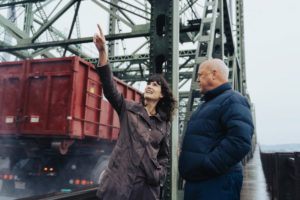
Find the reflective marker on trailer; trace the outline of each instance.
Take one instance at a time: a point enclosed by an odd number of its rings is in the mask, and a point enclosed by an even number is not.
[[[69,182],[69,184],[72,184],[70,185],[74,184],[74,180],[72,179],[70,179]]]
[[[14,121],[14,117],[12,116],[6,116],[5,123],[13,123]]]
[[[70,189],[61,189],[61,192],[72,192],[72,190]]]
[[[37,115],[31,115],[31,117],[30,122],[33,123],[38,123],[39,121],[39,116]]]
[[[84,180],[82,180],[81,183],[82,185],[86,185],[86,181]]]

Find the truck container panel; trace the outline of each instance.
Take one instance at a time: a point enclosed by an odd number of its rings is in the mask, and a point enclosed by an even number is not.
[[[16,133],[19,127],[17,122],[18,122],[20,116],[22,105],[22,94],[24,82],[25,62],[20,61],[16,62],[6,62],[0,63],[0,134],[7,134]]]
[[[112,140],[118,139],[119,125],[119,121],[118,116],[107,100],[103,96],[103,92],[101,82],[93,65],[77,57],[69,57],[67,58],[52,58],[22,61],[13,63],[0,63],[0,70],[1,74],[0,79],[0,111],[1,115],[0,134],[18,134],[29,137],[36,135],[46,137],[53,135],[59,137],[68,139],[73,138],[82,139],[86,137],[102,138]],[[125,98],[137,101],[140,101],[141,93],[120,80],[115,79],[118,87],[123,94]],[[17,123],[15,119],[19,119]]]
[[[16,177],[12,180],[4,180],[0,191],[9,191],[13,194],[20,189],[17,185],[22,185],[22,192],[31,194],[48,193],[52,191],[58,191],[62,188],[76,188],[80,187],[78,183],[83,181],[90,184],[99,184],[100,178],[108,164],[110,155],[116,143],[120,126],[118,116],[103,94],[102,84],[93,65],[77,57],[53,58],[0,63],[0,156],[8,160],[9,166],[4,169],[12,177]],[[120,80],[115,79],[118,88],[125,98],[140,102],[141,93]],[[41,186],[36,190],[36,185]]]

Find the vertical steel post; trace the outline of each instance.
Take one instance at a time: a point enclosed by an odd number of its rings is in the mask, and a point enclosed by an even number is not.
[[[150,64],[149,68],[151,74],[159,73],[163,75],[171,86],[176,99],[178,99],[178,95],[179,65],[178,67],[179,52],[178,48],[179,44],[179,4],[178,0],[150,0],[151,6],[150,38]],[[170,139],[170,154],[171,158],[169,164],[167,179],[164,188],[165,194],[163,199],[170,200],[177,200],[178,162],[178,157],[177,153],[178,149],[178,111],[176,110],[174,119],[172,123],[172,127]]]
[[[244,25],[243,6],[243,0],[236,0],[236,21],[237,41],[237,56],[240,62],[239,61],[241,68],[241,76],[242,92],[245,96],[246,92],[246,81],[245,62],[245,56],[244,37]]]
[[[172,13],[172,69],[172,89],[175,99],[179,100],[178,84],[179,80],[179,45],[179,1],[177,0],[173,0]],[[172,123],[171,146],[171,199],[173,200],[177,200],[178,184],[178,157],[177,153],[178,151],[179,129],[179,113],[178,109],[176,109],[174,118]]]
[[[27,3],[25,6],[25,13],[24,24],[23,29],[26,34],[28,34],[28,38],[30,36],[30,32],[33,22],[33,18],[32,3]]]
[[[114,13],[109,15],[109,34],[115,34],[116,32],[116,19],[113,14],[117,14],[115,13],[117,12],[117,8],[116,7],[111,5],[110,8],[111,12],[112,10],[112,13]],[[113,40],[114,41],[109,41],[108,44],[108,56],[110,57],[115,56],[115,46],[116,42]],[[117,5],[118,4],[118,0],[109,0],[113,3]],[[113,62],[112,64],[111,62],[112,67],[114,66]]]
[[[12,22],[12,23],[16,23],[15,5],[11,5],[8,10],[7,15],[8,20]],[[12,41],[12,38],[10,34],[6,31],[5,32],[4,37],[4,41],[8,43],[9,45]],[[9,61],[10,59],[10,54],[8,53],[3,53],[3,57],[5,61]],[[12,0],[12,3],[16,2],[14,1],[16,0]]]

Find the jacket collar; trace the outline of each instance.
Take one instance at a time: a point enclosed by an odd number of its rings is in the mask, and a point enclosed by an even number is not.
[[[211,90],[207,91],[201,99],[201,100],[206,102],[209,101],[215,97],[219,95],[227,90],[233,89],[231,88],[231,84],[228,82],[225,83]]]
[[[138,103],[131,101],[128,104],[127,109],[137,114],[143,118],[149,125],[151,125],[150,120],[150,118],[146,110],[142,104],[140,103]],[[154,116],[156,118],[160,121],[164,121],[162,120],[166,117],[164,113],[159,110]]]

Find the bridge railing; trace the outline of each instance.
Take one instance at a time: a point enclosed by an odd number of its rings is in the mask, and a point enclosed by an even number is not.
[[[300,199],[300,152],[288,153],[267,153],[261,152],[260,155],[263,168],[267,184],[268,190],[270,193],[272,200],[296,200]]]

